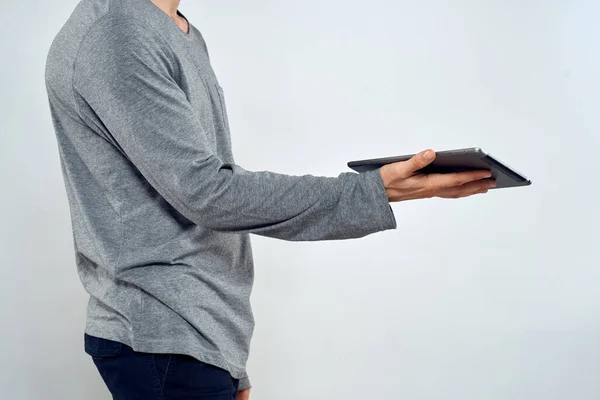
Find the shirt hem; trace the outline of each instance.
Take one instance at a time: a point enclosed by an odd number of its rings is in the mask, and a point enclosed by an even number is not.
[[[131,347],[134,351],[138,352],[162,354],[181,354],[191,356],[198,360],[215,366],[228,371],[234,379],[241,379],[247,376],[244,368],[233,365],[217,353],[185,343],[183,343],[179,346],[158,341],[138,341],[131,338],[130,332],[119,329],[110,329],[102,328],[98,329],[93,326],[88,324],[85,329],[86,334],[119,342]]]

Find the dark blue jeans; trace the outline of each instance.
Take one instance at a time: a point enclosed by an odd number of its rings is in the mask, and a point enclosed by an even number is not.
[[[90,355],[101,376],[115,400],[235,400],[239,381],[233,378],[228,371],[200,361],[190,356],[177,354],[159,354],[136,352],[130,347],[122,343],[84,334],[85,352]]]

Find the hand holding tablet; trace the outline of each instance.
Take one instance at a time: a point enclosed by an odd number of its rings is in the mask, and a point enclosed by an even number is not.
[[[459,198],[487,192],[490,188],[501,188],[530,185],[531,181],[521,174],[497,160],[478,148],[471,148],[439,152],[437,154],[432,150],[426,150],[418,154],[348,162],[348,166],[358,172],[362,172],[379,168],[382,179],[390,202],[432,197],[451,198]]]

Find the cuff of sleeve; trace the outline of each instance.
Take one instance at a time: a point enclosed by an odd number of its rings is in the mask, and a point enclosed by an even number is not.
[[[239,391],[251,388],[252,387],[250,383],[249,379],[246,375],[245,377],[239,379],[238,390]]]
[[[390,205],[380,172],[379,168],[372,170],[360,173],[365,176],[364,177],[370,193],[371,193],[378,212],[381,230],[397,229],[397,223],[393,210]]]

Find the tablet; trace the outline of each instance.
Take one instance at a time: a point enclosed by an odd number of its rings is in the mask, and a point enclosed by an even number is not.
[[[522,174],[493,157],[488,153],[479,148],[466,148],[453,150],[436,152],[436,159],[428,166],[418,171],[420,173],[443,173],[458,172],[476,170],[490,170],[492,174],[492,178],[496,180],[496,185],[495,189],[531,185],[532,181]],[[363,172],[379,168],[386,164],[408,160],[416,154],[407,155],[355,161],[348,162],[348,167],[358,172]]]

